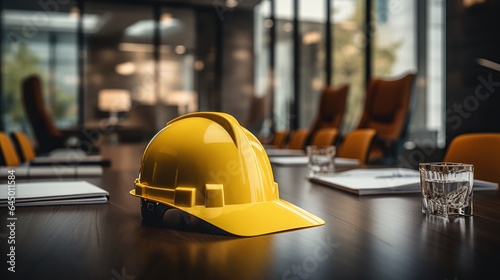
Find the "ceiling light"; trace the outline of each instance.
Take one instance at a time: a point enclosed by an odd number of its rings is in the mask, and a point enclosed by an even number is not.
[[[282,26],[283,31],[287,32],[291,32],[293,29],[293,24],[289,22],[288,23],[284,23]]]
[[[200,71],[204,69],[204,65],[203,61],[199,60],[196,60],[194,63],[194,69],[198,71]]]
[[[226,7],[230,8],[234,8],[238,6],[238,4],[239,4],[237,0],[226,0],[225,3]]]
[[[175,48],[175,52],[180,55],[184,54],[186,51],[186,50],[185,46],[181,45],[177,45]]]
[[[321,33],[317,31],[310,31],[312,32],[307,32],[307,33],[303,35],[303,39],[302,40],[304,44],[308,45],[318,43],[321,41]]]
[[[117,73],[118,73],[122,75],[130,75],[136,72],[136,67],[134,63],[132,62],[126,62],[124,63],[118,64],[115,69]]]
[[[273,20],[270,19],[266,19],[264,22],[264,26],[267,28],[271,28],[273,25]]]

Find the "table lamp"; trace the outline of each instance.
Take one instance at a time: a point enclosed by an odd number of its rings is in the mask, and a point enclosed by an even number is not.
[[[99,110],[111,113],[109,114],[109,122],[112,126],[118,124],[118,112],[125,112],[131,110],[131,98],[130,94],[128,90],[120,89],[104,89],[99,92],[98,101],[98,106]]]

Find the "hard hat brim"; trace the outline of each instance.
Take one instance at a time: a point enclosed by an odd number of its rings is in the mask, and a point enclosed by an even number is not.
[[[258,203],[254,203],[231,205],[224,205],[224,207],[207,207],[200,205],[188,207],[177,206],[171,203],[150,197],[143,197],[135,193],[135,190],[130,190],[131,195],[156,202],[178,209],[207,222],[229,233],[239,236],[255,236],[290,230],[322,225],[326,222],[315,215],[308,212],[301,208],[281,199]]]

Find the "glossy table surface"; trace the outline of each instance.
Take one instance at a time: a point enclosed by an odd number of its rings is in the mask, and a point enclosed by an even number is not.
[[[322,226],[247,238],[203,232],[196,229],[180,230],[150,226],[141,222],[139,199],[128,194],[133,187],[133,180],[137,177],[140,160],[145,144],[118,145],[102,147],[102,154],[112,160],[111,167],[106,168],[102,177],[85,179],[109,191],[111,199],[108,204],[63,206],[23,207],[16,208],[16,273],[7,272],[7,229],[5,225],[0,228],[0,258],[1,266],[0,279],[265,279],[479,279],[491,275],[497,275],[500,267],[500,191],[474,192],[474,217],[450,219],[422,215],[420,208],[420,196],[416,194],[373,196],[359,196],[308,182],[305,167],[273,166],[274,176],[279,185],[280,197],[323,218],[327,223]],[[0,220],[7,224],[7,212],[5,208],[0,211]]]

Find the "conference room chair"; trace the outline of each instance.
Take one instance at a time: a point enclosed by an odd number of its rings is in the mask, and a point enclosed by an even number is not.
[[[371,128],[376,130],[377,134],[371,149],[368,160],[369,163],[395,164],[401,152],[407,133],[411,109],[411,93],[413,88],[415,77],[415,73],[409,73],[400,78],[394,79],[374,79],[370,80],[367,91],[363,113],[357,128]]]
[[[21,162],[29,162],[33,160],[36,156],[36,152],[30,138],[24,133],[19,131],[16,131],[11,133],[11,139],[14,145],[17,152],[17,154],[20,158]]]
[[[347,97],[349,90],[349,85],[341,85],[343,86],[336,87],[326,86],[321,93],[317,114],[314,119],[310,128],[310,134],[308,135],[307,144],[311,144],[317,132],[324,128],[334,128],[340,131],[345,111]]]
[[[455,136],[448,146],[443,161],[448,162],[470,163],[474,165],[474,178],[482,180],[500,183],[500,167],[499,163],[500,155],[500,133],[469,133]]]
[[[37,149],[40,154],[44,154],[59,148],[68,148],[67,141],[72,137],[87,140],[83,134],[83,129],[67,130],[60,130],[56,125],[52,117],[49,113],[45,105],[44,98],[42,91],[42,83],[40,77],[37,75],[31,75],[22,80],[22,99],[25,112],[28,119],[32,127],[37,144]],[[96,152],[98,149],[94,142],[92,147],[88,148],[89,152]],[[90,141],[86,141],[88,144]]]
[[[377,133],[376,129],[355,129],[348,133],[341,142],[337,151],[337,156],[343,158],[358,159],[361,164],[367,163],[369,153],[374,139]]]
[[[278,130],[280,131],[277,131],[273,134],[273,138],[271,142],[271,145],[275,148],[283,148],[286,144],[287,137],[289,136],[289,131],[287,130]]]
[[[21,162],[17,154],[14,146],[9,136],[5,133],[4,132],[0,132],[0,153],[1,151],[0,160],[0,165],[3,166],[16,166],[20,165]]]
[[[323,147],[334,145],[338,135],[338,130],[335,128],[322,128],[316,132],[312,140],[311,144],[316,146]]]
[[[290,137],[290,139],[287,148],[289,149],[302,150],[305,148],[307,136],[309,135],[309,130],[307,129],[298,129],[294,131],[293,131]]]

